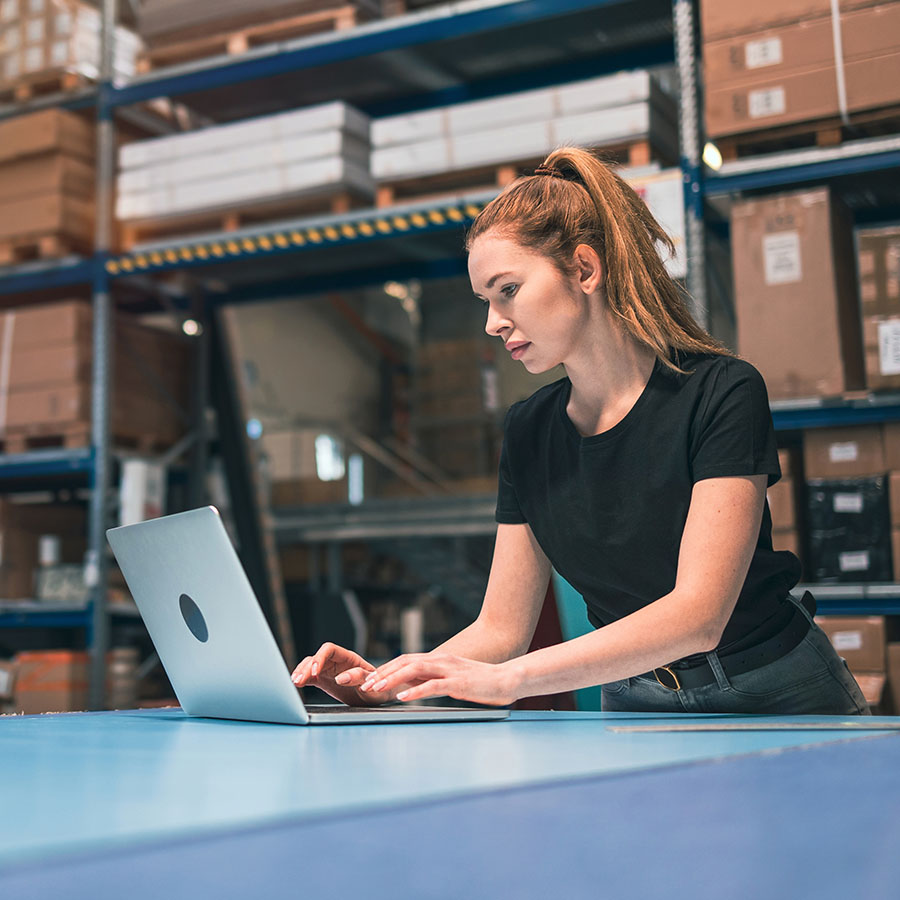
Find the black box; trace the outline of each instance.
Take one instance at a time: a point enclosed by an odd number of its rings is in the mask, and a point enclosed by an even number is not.
[[[820,582],[856,582],[893,581],[887,476],[870,477],[836,480],[811,479],[807,481],[810,569],[812,580]]]

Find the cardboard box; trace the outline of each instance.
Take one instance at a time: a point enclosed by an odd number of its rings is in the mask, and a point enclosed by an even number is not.
[[[827,582],[852,582],[891,581],[893,576],[891,549],[891,533],[886,476],[828,481],[814,478],[807,481],[807,507],[809,530],[809,567],[812,580]]]
[[[737,202],[732,207],[732,246],[739,353],[761,370],[771,399],[837,395],[863,386],[864,378],[861,332],[856,293],[852,236],[847,211],[823,188]]]
[[[0,197],[7,201],[40,194],[62,193],[88,201],[94,200],[95,180],[94,168],[80,159],[60,153],[46,153],[0,164]]]
[[[86,709],[88,701],[89,675],[89,658],[86,652],[66,650],[49,651],[30,651],[18,653],[15,658],[17,672],[13,704],[16,712],[26,714],[53,712],[78,711]]]
[[[92,165],[96,157],[95,125],[93,121],[65,110],[51,109],[0,121],[0,163],[44,153],[61,151]]]
[[[892,558],[893,574],[893,581],[900,584],[900,528],[892,528],[891,535]]]
[[[773,531],[772,536],[773,549],[777,551],[789,551],[799,559],[802,559],[799,541],[799,535],[795,529],[785,530]]]
[[[700,16],[703,40],[707,41],[732,35],[754,32],[789,23],[831,16],[831,0],[761,0],[753,4],[745,4],[728,0],[704,0],[700,5]],[[879,0],[840,0],[839,7],[840,12],[876,5]]]
[[[900,470],[900,422],[887,422],[882,424],[885,465],[887,470]]]
[[[0,599],[29,599],[34,597],[34,574],[39,562],[39,540],[42,535],[57,535],[60,539],[60,558],[63,563],[82,563],[86,547],[87,520],[85,507],[54,504],[22,504],[0,499]]]
[[[900,388],[900,315],[895,316],[864,316],[863,321],[863,337],[866,379],[866,385],[869,390],[895,390]]]
[[[863,316],[885,317],[900,316],[900,227],[870,229],[857,230],[857,258],[861,312]]]
[[[795,492],[795,483],[793,478],[784,478],[767,489],[767,499],[771,515],[773,532],[778,531],[791,531],[795,529],[797,522]]]
[[[893,471],[889,473],[889,502],[891,522],[892,527],[896,528],[900,528],[900,471]]]
[[[816,18],[806,18],[790,24],[748,32],[725,39],[705,42],[703,46],[704,80],[712,89],[780,78],[789,73],[827,68],[835,65],[835,45],[831,14]],[[842,58],[847,61],[888,54],[900,47],[900,6],[894,2],[842,13],[840,17]]]
[[[852,672],[865,672],[884,673],[886,668],[886,624],[883,616],[852,617],[848,616],[816,616],[815,621],[826,634],[839,655],[846,660]]]
[[[809,429],[804,432],[803,445],[804,470],[807,479],[833,479],[884,474],[888,469],[885,458],[882,425],[863,425],[857,426]]]
[[[900,643],[891,642],[887,646],[887,673],[890,692],[892,699],[892,714],[896,715],[900,715]]]
[[[346,504],[348,500],[348,483],[346,478],[330,481],[324,481],[316,477],[274,482],[271,487],[271,506],[300,506],[320,504]]]
[[[749,83],[712,88],[706,92],[706,130],[709,137],[713,138],[837,116],[840,112],[837,71],[833,62],[818,69],[787,72],[779,76],[763,76]],[[847,110],[851,113],[890,105],[900,100],[900,50],[874,57],[845,61],[843,68],[845,82]]]
[[[48,193],[9,201],[0,201],[0,239],[35,235],[54,234],[68,237],[86,244],[92,240],[94,215],[94,208],[91,202],[63,194]]]

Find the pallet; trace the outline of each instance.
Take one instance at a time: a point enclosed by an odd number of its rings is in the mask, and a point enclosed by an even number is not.
[[[18,76],[13,83],[0,87],[0,102],[22,103],[30,101],[38,97],[59,93],[69,93],[88,86],[91,82],[87,77],[79,73],[64,69],[49,69]]]
[[[355,6],[349,4],[332,9],[304,14],[267,23],[251,24],[219,33],[163,45],[147,50],[138,56],[137,73],[145,73],[154,69],[218,55],[236,55],[244,53],[252,47],[319,33],[343,30],[354,27],[373,17]]]
[[[389,207],[401,202],[438,200],[464,192],[471,193],[504,188],[523,174],[528,174],[544,160],[540,157],[521,161],[401,179],[386,179],[379,184],[376,193],[376,205],[380,208]],[[653,160],[673,162],[646,137],[636,140],[591,148],[605,161],[614,166],[640,167],[648,165]]]
[[[795,149],[836,146],[850,140],[900,134],[900,104],[889,107],[851,114],[847,123],[837,116],[759,130],[742,134],[711,138],[725,161],[731,161],[745,157]]]
[[[371,205],[371,196],[350,188],[325,194],[300,195],[289,200],[273,200],[224,210],[119,223],[119,242],[122,252],[127,252],[137,245],[145,242],[172,239],[189,239],[194,235],[224,232],[232,232],[243,228],[289,218],[318,215],[339,215]]]
[[[74,449],[91,446],[91,423],[79,422],[70,424],[36,425],[7,429],[0,437],[0,452],[7,454],[23,453],[35,450],[55,448]],[[118,449],[132,450],[143,455],[154,455],[167,449],[174,442],[161,440],[157,434],[126,434],[114,433],[111,444]]]
[[[89,255],[93,252],[90,242],[86,239],[57,234],[44,234],[42,235],[24,235],[0,239],[0,266],[12,265],[35,260],[57,259],[74,254]]]

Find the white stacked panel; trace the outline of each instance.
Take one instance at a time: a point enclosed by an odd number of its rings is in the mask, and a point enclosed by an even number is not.
[[[647,136],[659,145],[677,147],[676,115],[673,100],[665,94],[647,71],[636,71],[591,79],[554,88],[535,90],[423,112],[389,117],[372,122],[372,174],[379,180],[392,180],[464,169],[544,155],[561,144],[598,146]]]
[[[375,190],[369,171],[369,120],[363,113],[339,101],[301,110],[125,145],[119,153],[120,173],[118,180],[117,216],[124,221],[210,211],[235,205],[268,201],[347,188],[369,195]]]

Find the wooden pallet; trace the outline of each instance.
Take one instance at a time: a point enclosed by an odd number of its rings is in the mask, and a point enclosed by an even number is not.
[[[456,195],[462,192],[471,193],[505,187],[521,175],[528,174],[544,160],[540,157],[506,164],[485,166],[457,171],[417,176],[406,179],[386,179],[378,185],[376,196],[376,205],[381,208],[412,200],[425,201]],[[654,146],[648,138],[641,139],[593,148],[598,155],[611,165],[635,167],[646,166],[653,160],[674,163],[665,153]]]
[[[0,266],[10,265],[34,260],[57,259],[73,254],[90,255],[93,251],[89,240],[82,238],[74,238],[70,235],[51,234],[25,235],[0,239]]]
[[[336,8],[299,15],[267,23],[257,24],[248,23],[246,26],[202,37],[170,43],[150,49],[138,56],[137,71],[142,74],[153,69],[222,54],[231,55],[242,54],[252,47],[318,33],[348,29],[371,19],[371,15],[351,4]]]
[[[90,80],[80,73],[64,69],[49,69],[22,75],[17,77],[14,82],[0,87],[0,102],[24,103],[38,97],[58,93],[68,93],[90,85]]]
[[[847,124],[838,116],[819,119],[735,135],[712,138],[723,159],[729,161],[756,155],[795,149],[818,147],[833,147],[850,140],[900,134],[900,104],[889,107],[851,114]]]
[[[0,452],[8,454],[23,453],[40,449],[57,448],[74,449],[91,445],[91,425],[85,421],[67,424],[37,425],[9,428],[0,437]],[[153,455],[166,449],[171,445],[172,441],[163,441],[157,434],[122,434],[117,432],[113,434],[112,443],[117,449],[132,450],[144,455]]]
[[[171,239],[190,239],[191,235],[222,232],[232,232],[241,228],[295,217],[330,214],[338,215],[371,205],[371,197],[351,188],[322,194],[302,195],[286,200],[282,199],[247,205],[225,210],[119,223],[119,246],[124,253],[138,244],[148,241]]]

